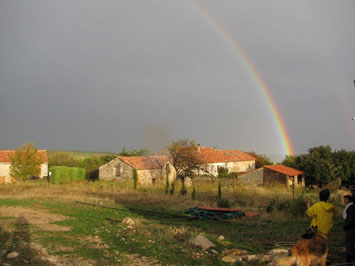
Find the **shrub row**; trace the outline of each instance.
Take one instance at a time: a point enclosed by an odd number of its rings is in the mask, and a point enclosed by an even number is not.
[[[50,167],[49,170],[51,172],[50,181],[51,184],[57,184],[67,182],[83,181],[86,179],[85,176],[85,169],[81,168],[70,167],[60,166],[53,166],[55,167]]]

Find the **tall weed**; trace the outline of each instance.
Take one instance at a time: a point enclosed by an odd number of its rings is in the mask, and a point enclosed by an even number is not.
[[[306,209],[307,211],[307,206],[302,195],[300,195],[300,196],[294,199],[289,200],[287,208],[287,212],[290,216],[295,217],[303,217],[305,214]]]

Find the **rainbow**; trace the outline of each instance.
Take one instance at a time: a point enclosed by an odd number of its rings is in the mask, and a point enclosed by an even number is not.
[[[207,17],[209,22],[219,31],[230,44],[233,48],[247,70],[252,79],[260,90],[265,100],[267,106],[270,111],[276,128],[281,141],[281,145],[285,154],[288,155],[293,155],[294,152],[291,141],[280,113],[272,97],[269,89],[265,83],[255,67],[247,55],[226,28],[222,26],[216,18],[201,4],[195,0],[190,1]]]

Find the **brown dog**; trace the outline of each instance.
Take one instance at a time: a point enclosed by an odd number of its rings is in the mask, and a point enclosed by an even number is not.
[[[274,264],[276,266],[306,266],[315,265],[326,266],[326,261],[328,253],[328,240],[327,236],[317,230],[317,228],[311,228],[314,232],[313,236],[308,239],[304,239],[300,240],[295,244],[291,250],[291,256],[283,257],[276,260]]]

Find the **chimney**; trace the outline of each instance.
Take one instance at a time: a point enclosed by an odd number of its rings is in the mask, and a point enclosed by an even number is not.
[[[200,152],[200,144],[198,144],[197,147],[197,151]]]

